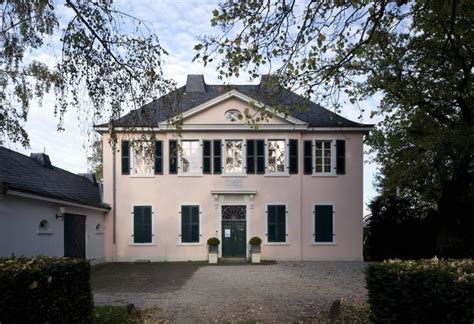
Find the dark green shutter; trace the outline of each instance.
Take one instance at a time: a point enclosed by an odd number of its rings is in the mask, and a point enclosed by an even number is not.
[[[190,215],[191,211],[190,206],[181,206],[181,241],[184,242],[189,242],[190,240],[190,236],[191,236],[189,223],[190,219]]]
[[[177,147],[177,141],[175,140],[169,140],[169,174],[177,174],[177,154],[178,156]]]
[[[312,148],[312,141],[306,140],[304,142],[304,174],[312,174],[313,170]]]
[[[151,206],[134,206],[134,243],[152,243],[152,211]]]
[[[277,238],[278,242],[286,242],[286,206],[284,205],[279,205],[277,208],[277,216],[278,214],[277,222],[278,226],[277,233]]]
[[[333,209],[333,205],[316,205],[314,209],[315,225],[314,231],[315,235],[315,242],[333,242]]]
[[[297,174],[298,172],[298,140],[294,139],[290,139],[289,142],[289,173],[292,174]]]
[[[155,174],[163,174],[163,158],[162,141],[155,141],[155,165],[154,169]]]
[[[286,242],[286,205],[269,205],[267,208],[267,213],[268,213],[267,217],[268,221],[267,227],[268,235],[268,242]]]
[[[221,158],[221,140],[214,140],[213,143],[213,148],[214,158],[213,156],[214,162],[214,174],[220,174],[222,173]]]
[[[211,152],[211,141],[207,140],[203,140],[203,173],[206,174],[210,174],[211,172],[211,157],[212,159]]]
[[[265,144],[264,140],[256,140],[256,164],[257,166],[256,170],[258,174],[264,174],[265,172]]]
[[[124,175],[130,174],[130,150],[129,141],[122,141],[121,146],[121,173]]]
[[[268,242],[275,242],[276,238],[276,206],[272,206],[270,204],[267,208],[267,213],[268,213],[267,217],[268,221]]]
[[[199,206],[181,206],[181,241],[184,243],[198,243],[200,238],[199,229]]]
[[[339,174],[345,174],[345,141],[343,140],[336,140],[336,173]]]
[[[255,157],[256,159],[255,152],[255,140],[247,140],[246,143],[246,173],[249,174],[255,174],[256,169],[255,166]]]
[[[197,206],[192,206],[191,209],[191,242],[199,242],[199,207]]]

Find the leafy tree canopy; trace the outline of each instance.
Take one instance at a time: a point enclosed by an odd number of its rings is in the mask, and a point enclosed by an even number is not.
[[[399,258],[405,259],[422,258],[431,258],[436,254],[435,245],[436,247],[435,223],[431,216],[433,211],[428,207],[424,205],[411,196],[392,195],[386,193],[375,198],[368,204],[371,214],[368,218],[368,230],[364,246],[364,251],[365,257],[371,260],[379,260]]]
[[[89,172],[95,173],[96,179],[100,182],[104,181],[103,180],[103,142],[102,140],[97,138],[92,142],[90,154],[87,157],[87,161],[89,165]]]
[[[205,64],[216,60],[219,74],[222,78],[237,76],[245,69],[256,79],[260,70],[269,66],[282,85],[287,88],[300,90],[305,96],[339,109],[345,100],[356,103],[377,94],[382,98],[374,113],[384,118],[368,139],[381,167],[378,184],[381,189],[404,195],[408,193],[444,211],[445,215],[467,215],[474,202],[474,130],[473,81],[474,37],[474,2],[466,0],[432,1],[425,0],[371,1],[273,1],[251,0],[222,2],[213,13],[212,23],[218,31],[215,35],[203,36],[196,47],[196,58]]]
[[[41,100],[47,92],[54,91],[56,98],[55,112],[59,118],[59,128],[62,128],[63,116],[69,108],[84,109],[84,100],[93,106],[93,119],[109,120],[119,117],[121,112],[127,107],[139,107],[151,98],[169,92],[174,86],[173,82],[163,78],[162,65],[162,58],[167,52],[161,47],[157,37],[147,24],[139,19],[119,11],[108,1],[93,1],[69,0],[59,3],[48,0],[25,1],[21,0],[0,0],[0,11],[1,15],[0,32],[0,136],[28,147],[29,141],[24,126],[32,100],[37,99]],[[54,37],[59,37],[59,50],[57,62],[47,62],[38,60],[32,55],[33,51],[55,43]]]

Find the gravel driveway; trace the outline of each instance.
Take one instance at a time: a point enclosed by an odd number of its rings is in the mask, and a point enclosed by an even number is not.
[[[141,309],[154,308],[160,318],[181,322],[240,320],[292,321],[310,318],[318,318],[318,314],[327,313],[333,301],[343,297],[343,304],[358,305],[365,307],[367,300],[363,270],[367,264],[360,262],[282,262],[257,265],[245,264],[233,264],[212,266],[205,263],[188,262],[184,263],[118,264],[107,264],[94,267],[92,274],[92,285],[96,305],[125,305],[131,302]]]

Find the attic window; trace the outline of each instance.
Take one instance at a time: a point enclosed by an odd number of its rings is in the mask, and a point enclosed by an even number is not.
[[[225,117],[227,121],[233,122],[237,121],[242,118],[241,117],[240,111],[235,109],[232,109],[225,112]]]

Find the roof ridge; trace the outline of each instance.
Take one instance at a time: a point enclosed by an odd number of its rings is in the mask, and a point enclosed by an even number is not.
[[[280,91],[264,92],[260,91],[260,84],[237,84],[231,83],[225,84],[206,84],[206,91],[194,92],[186,92],[186,84],[162,96],[147,103],[139,108],[135,109],[124,115],[114,120],[115,127],[153,127],[157,124],[166,120],[170,117],[168,113],[183,113],[228,92],[233,90],[261,102],[267,106],[272,107],[280,105],[290,108],[286,111],[286,115],[299,119],[308,124],[309,128],[315,127],[328,128],[344,128],[371,127],[371,124],[365,124],[359,120],[355,121],[345,117],[336,112],[321,105],[313,100],[295,92],[291,89],[285,89],[285,91]],[[290,107],[304,104],[305,109],[291,109]],[[174,110],[170,111],[165,109],[168,104],[173,106]],[[101,124],[94,127],[104,127],[108,124]]]
[[[4,149],[9,151],[24,158],[31,160],[31,162],[37,163],[31,157],[27,155],[11,149],[7,148],[3,146],[0,146],[0,149]],[[68,170],[58,167],[53,164],[52,165],[53,169],[55,170],[62,171],[69,174],[73,175],[81,179],[85,179],[87,181],[83,176],[78,175],[78,174]],[[38,164],[38,166],[45,168],[44,167]]]
[[[90,181],[84,177],[65,169],[55,166],[52,168],[45,168],[39,164],[30,157],[24,154],[8,148],[0,146],[0,157],[2,160],[0,167],[0,178],[2,182],[7,182],[13,190],[31,193],[41,196],[50,197],[61,200],[68,201],[85,205],[102,208],[102,203],[100,195],[99,184]]]

